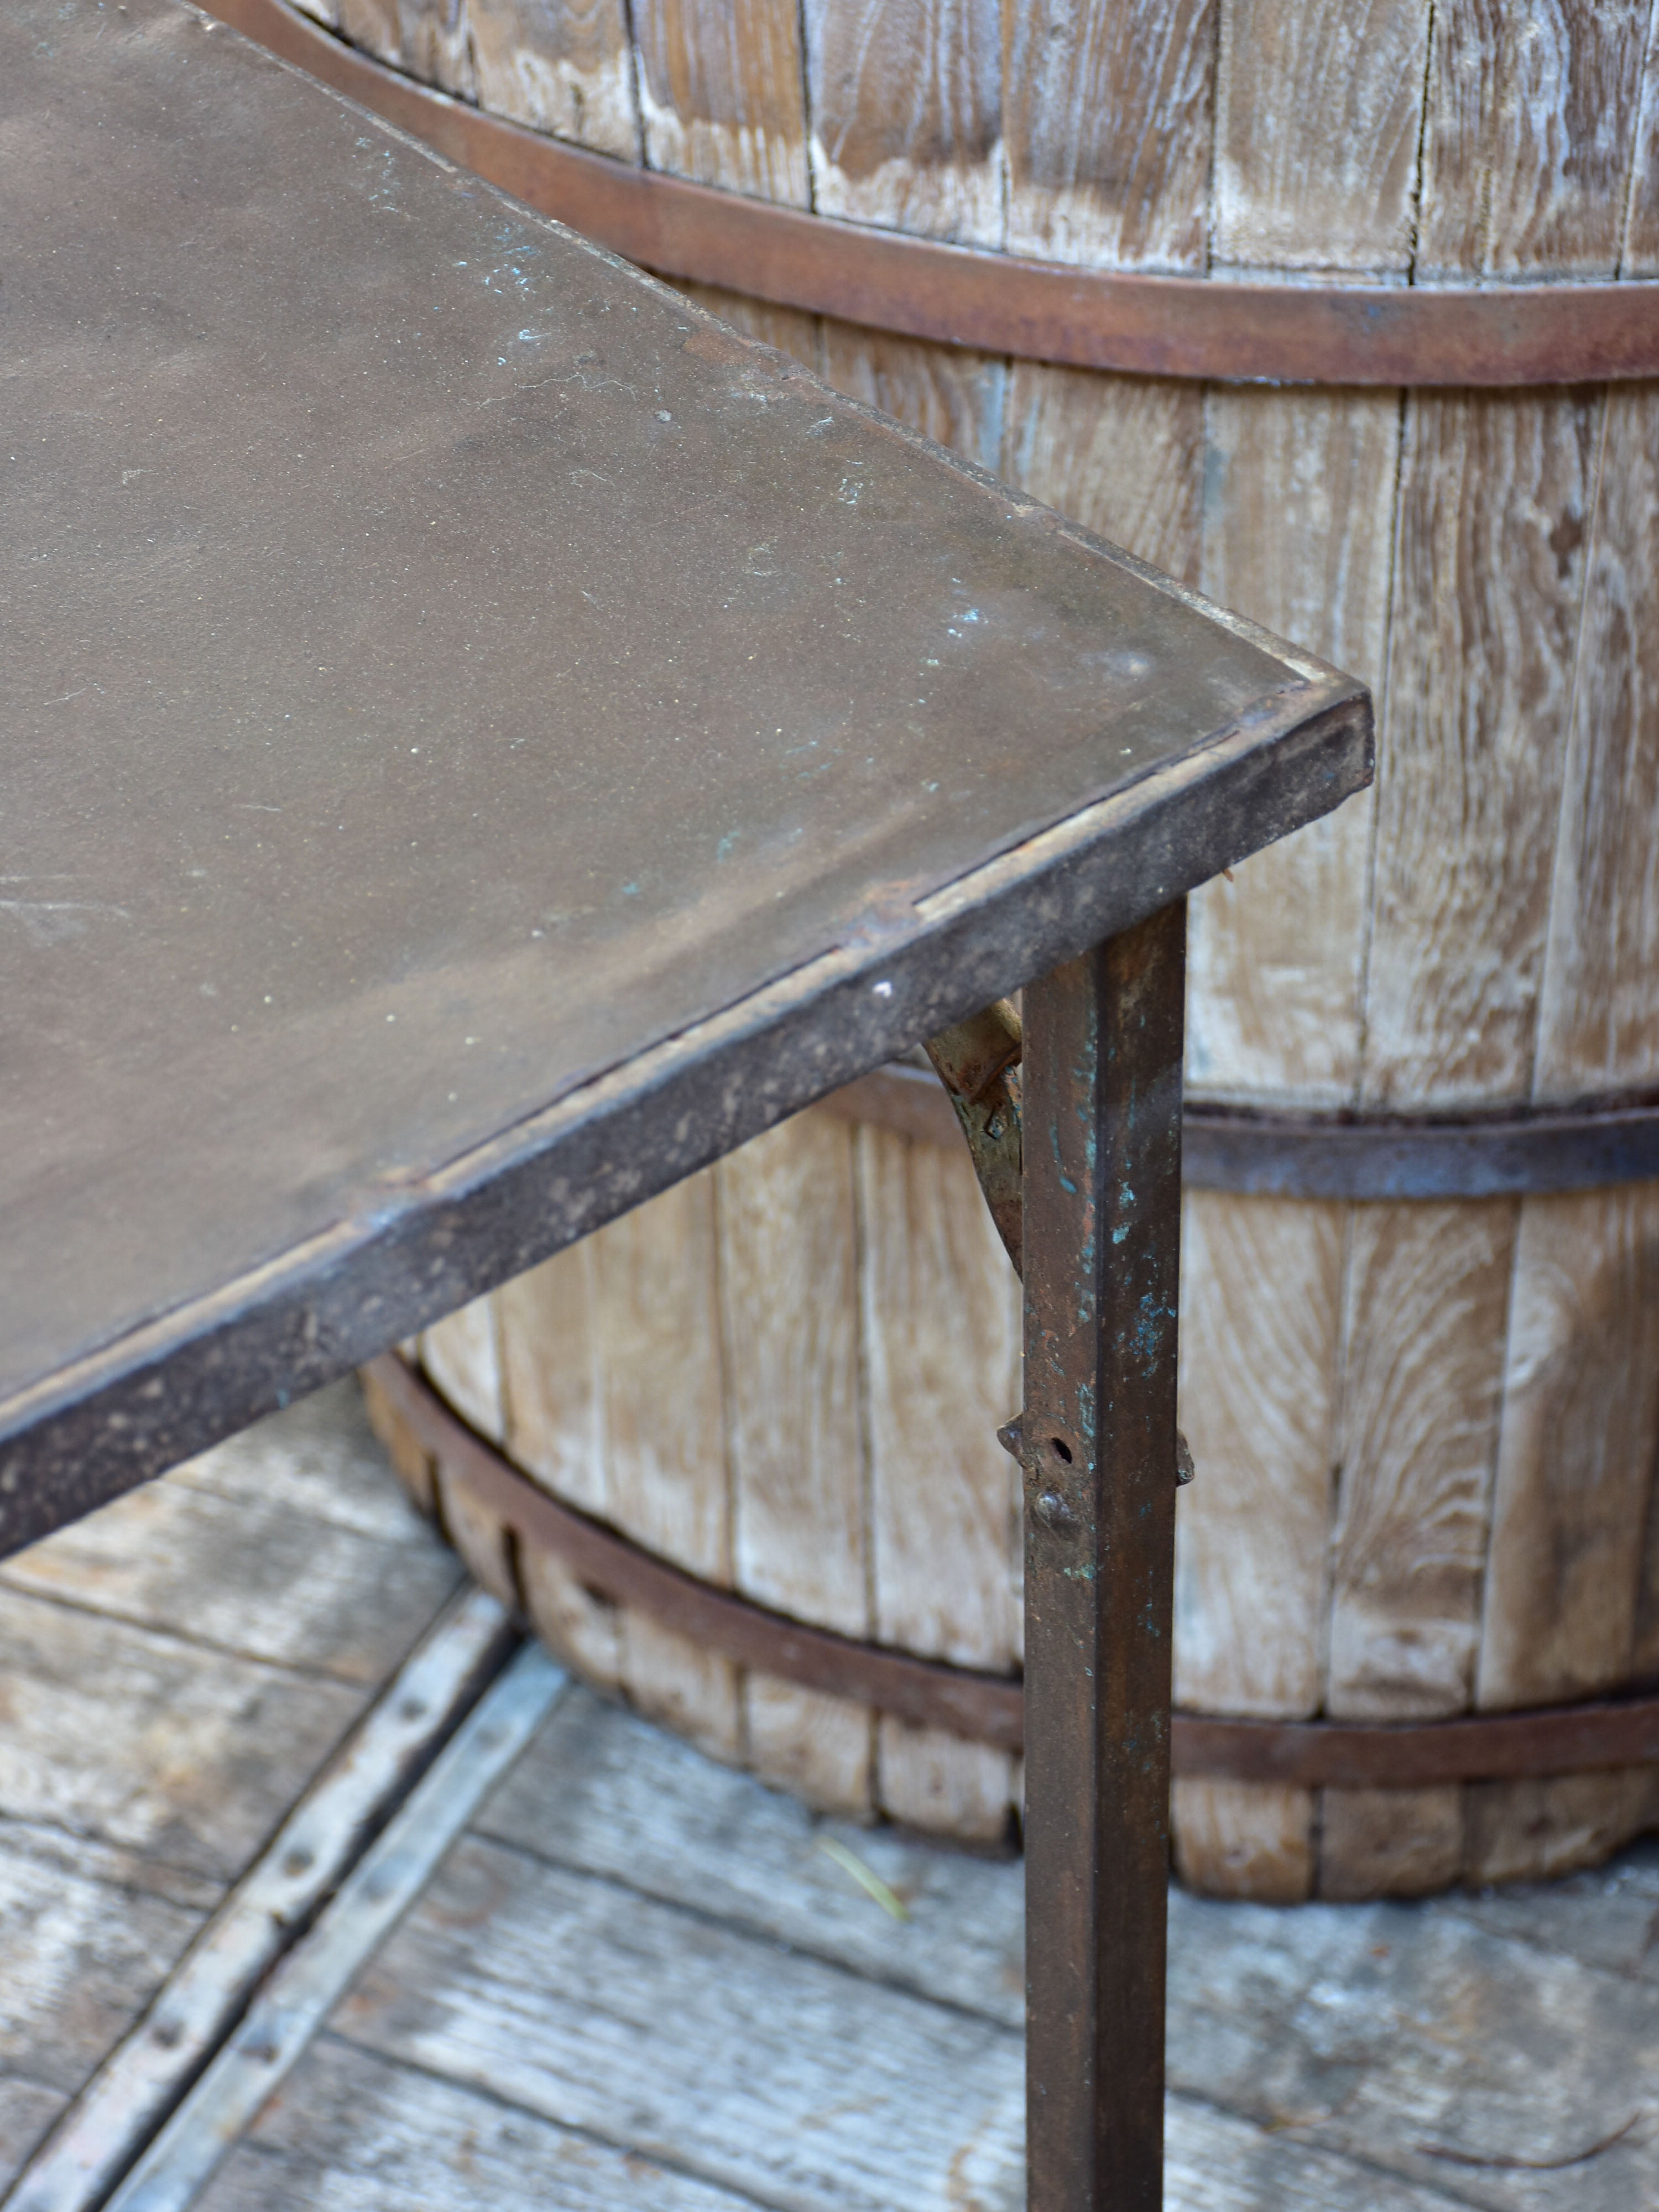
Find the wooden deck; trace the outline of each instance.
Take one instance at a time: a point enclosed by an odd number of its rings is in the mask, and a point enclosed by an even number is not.
[[[234,2054],[213,2063],[119,2206],[195,2203],[212,2212],[504,2212],[544,2204],[565,2212],[1006,2212],[1020,2202],[1020,1869],[823,1821],[522,1658],[509,1661],[453,1747],[373,1843],[388,1796],[350,1848],[362,1862],[331,1904],[331,1880],[272,1942],[290,1946],[276,1990],[310,1988],[312,2011],[275,2006],[297,2060],[274,2096],[204,2101]],[[271,1838],[354,1727],[421,1724],[401,1667],[455,1597],[455,1565],[404,1505],[347,1386],[339,1386],[0,1568],[0,2176],[9,2186],[66,2112],[111,2127],[111,2053],[165,2066],[167,2007],[185,1986],[179,1963],[208,1926],[223,1950],[267,1882],[310,1861]],[[1631,2212],[1659,2203],[1659,1846],[1644,1844],[1604,1874],[1542,1889],[1399,1905],[1270,1909],[1174,1897],[1168,2200],[1176,2212]],[[499,1783],[513,1744],[489,1723],[507,1695],[544,1719]],[[214,2112],[228,2153],[200,2188],[187,2178]],[[48,2202],[40,2164],[6,2201]],[[138,2159],[155,2120],[131,2128],[122,2159]],[[234,2003],[203,2049],[232,2038]]]

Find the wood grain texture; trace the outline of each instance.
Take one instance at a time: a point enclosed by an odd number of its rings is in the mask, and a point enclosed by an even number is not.
[[[889,1827],[861,1831],[823,1821],[793,1799],[699,1759],[684,1745],[580,1693],[561,1710],[477,1820],[478,1832],[559,1866],[710,1915],[764,1941],[1018,2031],[1024,2006],[1021,1869],[1007,1860],[942,1849]],[[826,1840],[848,1844],[906,1907],[902,1923],[884,1913],[823,1846]]]
[[[711,285],[687,282],[677,287],[704,307],[750,337],[793,357],[816,374],[822,373],[820,319],[800,311],[751,298]]]
[[[1000,14],[997,0],[922,0],[920,4],[896,9],[878,0],[805,0],[804,16],[813,204],[821,214],[983,248],[1000,248],[1004,230]]]
[[[874,1632],[878,1640],[959,1665],[1006,1672],[1016,1648],[1011,1568],[1018,1537],[1015,1466],[994,1433],[1019,1407],[1020,1315],[1018,1283],[995,1235],[967,1157],[866,1125],[856,1134],[861,1323],[869,1458]]]
[[[1631,279],[1659,276],[1659,11],[1650,10],[1626,221],[1621,246],[1620,275]]]
[[[1498,1883],[1553,1879],[1582,1869],[1598,1866],[1636,1835],[1659,1826],[1659,1790],[1652,1767],[1519,1782],[1474,1784],[1467,1788],[1467,1838],[1463,1876],[1468,1883]]]
[[[475,1581],[507,1608],[517,1610],[521,1600],[517,1538],[490,1506],[438,1465],[434,1480],[438,1524]]]
[[[596,1239],[589,1237],[507,1284],[494,1294],[506,1412],[506,1447],[516,1464],[558,1497],[587,1512],[602,1517],[607,1508],[603,1360],[594,1275]]]
[[[1212,258],[1218,265],[1317,272],[1330,270],[1404,274],[1410,263],[1430,8],[1427,0],[1361,0],[1341,9],[1283,4],[1283,0],[1223,0],[1218,44]]]
[[[1481,1706],[1501,1707],[1559,1701],[1620,1684],[1631,1666],[1659,1416],[1659,1191],[1649,1185],[1525,1200],[1520,1226],[1478,1692]]]
[[[1354,1209],[1348,1277],[1339,1501],[1334,1534],[1325,1710],[1335,1717],[1382,1721],[1434,1718],[1465,1710],[1473,1701],[1492,1480],[1497,1452],[1504,1337],[1518,1208],[1516,1200],[1494,1200],[1453,1205],[1361,1206]]]
[[[432,1551],[434,1540],[393,1485],[386,1483],[382,1454],[354,1381],[343,1378],[170,1471],[164,1482],[255,1508],[281,1506],[296,1517],[339,1527],[386,1546],[416,1545]]]
[[[26,2076],[0,2071],[0,2187],[5,2186],[20,2171],[36,2144],[43,2139],[68,2101],[65,2095]]]
[[[201,2212],[319,2212],[325,2207],[362,2212],[521,2212],[532,2203],[566,2212],[750,2212],[752,2201],[666,2169],[633,2148],[605,2144],[474,2090],[370,2056],[336,2037],[325,2036],[198,2200]]]
[[[1177,270],[1205,266],[1216,25],[1213,0],[1132,0],[1132,4],[1109,5],[1106,0],[1057,0],[1056,5],[1004,7],[1003,121],[1008,175],[1007,249],[1010,252],[1087,266]]]
[[[486,110],[598,152],[637,164],[641,157],[641,140],[626,15],[621,0],[464,0],[477,101]]]
[[[896,2204],[935,2212],[967,2202],[1006,2203],[1019,2175],[1022,2071],[1018,2039],[1004,2029],[866,1983],[838,1969],[614,1886],[578,1877],[475,1837],[458,1846],[430,1890],[335,2018],[352,2044],[426,2069],[611,2142],[627,2142],[708,2184],[807,2212],[886,2212]]]
[[[319,1765],[361,1709],[362,1692],[345,1685],[218,1652],[204,1665],[204,1648],[175,1633],[162,1634],[12,1590],[0,1594],[0,1666],[7,1683],[7,1724],[0,1742],[0,1808],[11,1816],[52,1824],[166,1858],[180,1869],[228,1881],[258,1847],[301,1782]],[[97,1746],[97,1758],[66,1758],[65,1747]]]
[[[0,1583],[15,1590],[90,1607],[106,1618],[162,1630],[185,1621],[194,1638],[224,1651],[352,1684],[373,1685],[396,1665],[457,1582],[455,1567],[409,1515],[398,1542],[295,1513],[286,1500],[230,1498],[177,1481],[143,1487],[4,1563]]]
[[[465,8],[449,0],[336,0],[337,27],[348,40],[416,79],[468,101],[477,100],[477,88]]]
[[[879,1642],[1000,1674],[1012,1671],[1017,1642],[1012,1564],[1020,1544],[1018,1473],[994,1432],[1019,1407],[1020,1310],[1018,1285],[994,1231],[967,1156],[866,1125],[855,1134],[864,1396],[868,1452],[874,1633]],[[890,1817],[915,1826],[996,1839],[1006,1831],[1012,1792],[1010,1755],[884,1718],[878,1736],[879,1804]]]
[[[672,2170],[635,2150],[623,2150],[413,2068],[379,2059],[333,2035],[324,2039],[198,2200],[203,2212],[521,2212],[526,2203],[555,2203],[562,2212],[609,2212],[623,2203],[639,2212],[750,2212],[756,2202]],[[1166,2156],[1169,2203],[1182,2212],[1328,2212],[1364,2189],[1367,2212],[1447,2212],[1443,2195],[1273,2135],[1189,2098],[1170,2100]]]
[[[825,318],[823,324],[821,372],[836,389],[876,407],[982,466],[996,471],[1000,465],[1008,368],[1004,361],[965,349],[949,348],[885,334]]]
[[[720,1304],[734,1502],[732,1555],[736,1587],[765,1604],[849,1635],[871,1632],[863,1443],[859,1410],[859,1327],[853,1130],[832,1115],[807,1113],[732,1153],[717,1166]]]
[[[1392,394],[1309,393],[1217,387],[1206,395],[1201,588],[1218,603],[1235,608],[1380,688],[1384,667],[1399,434],[1398,404]],[[1198,1096],[1332,1109],[1353,1103],[1358,1083],[1361,995],[1373,805],[1365,793],[1314,825],[1251,857],[1195,894],[1190,909],[1188,1082]]]
[[[1003,473],[1028,493],[1186,583],[1198,582],[1201,525],[1200,487],[1205,460],[1204,395],[1198,386],[1163,380],[1108,376],[1017,361],[1010,371]]]
[[[1182,1881],[1210,1895],[1297,1905],[1311,1894],[1315,1873],[1314,1793],[1291,1787],[1183,1777],[1173,1784],[1171,1800],[1175,1867]]]
[[[1545,274],[1556,281],[1611,277],[1619,265],[1650,13],[1644,4],[1599,8],[1578,0],[1535,0],[1521,19],[1499,0],[1472,0],[1472,4],[1435,9],[1428,72],[1416,281],[1517,280]]]
[[[1644,2109],[1656,2052],[1646,1995],[1630,1980],[1522,1940],[1487,1934],[1459,1899],[1408,1909],[1398,1904],[1304,1905],[1291,1912],[1178,1897],[1171,1900],[1171,2021],[1178,2025],[1180,2063],[1219,2105],[1309,2145],[1367,2160],[1350,2198],[1334,2193],[1329,2203],[1372,2207],[1382,2175],[1410,2178],[1439,2203],[1510,2212],[1628,2212],[1659,2197],[1659,2149],[1653,2145],[1584,2160],[1577,2156]],[[1505,2166],[1504,2160],[1563,2160],[1555,2172]],[[1272,1971],[1262,1972],[1262,1939],[1283,1945]],[[1426,2154],[1431,2146],[1461,2155],[1469,2165]]]
[[[57,2099],[72,2094],[143,2011],[222,1894],[219,1882],[59,1828],[9,1819],[0,1820],[0,1969],[7,1997],[0,2015],[0,2071],[19,2073]]]
[[[1013,1762],[1009,1754],[989,1746],[966,1741],[945,1731],[919,1727],[883,1714],[878,1717],[875,1750],[875,1796],[882,1814],[911,1830],[948,1836],[956,1841],[994,1844],[1006,1844],[1013,1827]]]
[[[866,1474],[859,1394],[860,1334],[852,1127],[832,1115],[807,1113],[744,1146],[717,1166],[720,1325],[726,1386],[727,1450],[732,1487],[732,1568],[736,1587],[764,1604],[854,1637],[871,1634]],[[746,1684],[744,1723],[750,1757],[757,1765],[830,1809],[866,1813],[870,1805],[872,1722],[865,1707],[753,1675]]]
[[[388,1674],[453,1587],[452,1564],[392,1488],[352,1384],[341,1383],[221,1446],[140,1496],[180,1491],[190,1510],[127,1521],[112,1603],[154,1620],[108,1618],[100,1609],[108,1586],[96,1516],[9,1562],[9,1571],[34,1587],[0,1589],[0,1669],[6,1692],[0,1726],[0,1836],[31,1822],[83,1859],[95,1877],[207,1910],[262,1845],[289,1804],[362,1711],[373,1683],[322,1672],[304,1656],[320,1649],[354,1650],[357,1611]],[[310,1543],[262,1541],[255,1506],[262,1493],[309,1534]],[[204,1603],[236,1632],[228,1643],[200,1641],[191,1632]],[[250,1517],[241,1540],[228,1540],[224,1520],[201,1509],[229,1499]],[[375,1587],[382,1577],[404,1587],[410,1610],[396,1627]],[[408,1578],[409,1554],[428,1559],[431,1589]],[[298,1647],[298,1664],[251,1656]],[[309,1514],[305,1500],[325,1495],[328,1517]],[[85,1559],[84,1581],[69,1573],[72,1557]],[[342,1546],[355,1528],[380,1534]]]
[[[494,1297],[486,1296],[475,1299],[421,1334],[421,1363],[435,1386],[471,1425],[495,1443],[503,1442],[507,1428]]]
[[[1334,1717],[1386,1722],[1431,1718],[1465,1710],[1473,1701],[1503,1379],[1503,1354],[1518,1209],[1513,1200],[1473,1203],[1357,1206],[1352,1211],[1346,1294],[1339,1499],[1334,1536],[1325,1710]],[[1352,1900],[1388,1893],[1423,1894],[1456,1880],[1464,1854],[1463,1789],[1450,1785],[1416,1790],[1325,1790],[1321,1800],[1317,1889],[1322,1897]]]
[[[1622,1679],[1635,1660],[1642,1539],[1651,1491],[1656,1413],[1643,1315],[1652,1198],[1637,1191],[1523,1203],[1480,1687],[1484,1704],[1570,1696],[1578,1681]],[[1652,580],[1636,573],[1652,522],[1643,511],[1648,425],[1624,392],[1607,392],[1584,525],[1583,600],[1531,1086],[1535,1097],[1559,1097],[1651,1077],[1650,1013],[1628,970],[1642,956],[1650,904],[1636,811],[1655,805],[1644,781],[1647,709],[1632,665],[1651,656]],[[1526,45],[1507,52],[1480,11],[1458,25],[1468,84],[1510,76],[1509,94],[1478,118],[1462,103],[1467,146],[1491,167],[1490,222],[1480,235],[1452,236],[1441,258],[1462,266],[1578,275],[1613,275],[1641,222],[1642,44],[1653,32],[1639,10],[1543,9]],[[1481,1787],[1468,1793],[1468,1878],[1558,1870],[1604,1853],[1653,1816],[1646,1778],[1626,1773]]]
[[[1652,386],[1612,389],[1607,397],[1595,509],[1589,527],[1584,606],[1553,887],[1533,1090],[1540,1101],[1652,1084],[1659,1075],[1659,997],[1652,987],[1659,960],[1659,398]]]
[[[731,1582],[732,1544],[717,1268],[714,1179],[708,1172],[687,1180],[589,1239],[594,1330],[602,1350],[599,1370],[605,1518],[646,1549],[720,1587]],[[626,1689],[641,1710],[690,1731],[708,1748],[731,1758],[738,1750],[738,1675],[732,1664],[636,1613],[623,1611],[623,1626]]]
[[[1584,576],[1583,547],[1601,402],[1599,392],[1532,395],[1416,394],[1405,430],[1395,610],[1376,789],[1377,851],[1362,1083],[1364,1104],[1406,1110],[1525,1098],[1528,1091]]]
[[[1540,1884],[1465,1891],[1435,1904],[1434,1918],[1455,1917],[1504,1940],[1528,1942],[1598,1972],[1651,1989],[1659,1984],[1659,1947],[1652,1940],[1654,1913],[1659,1910],[1659,1842],[1650,1840],[1626,1851],[1608,1869]]]
[[[811,204],[799,11],[793,0],[633,0],[638,91],[646,158],[648,167],[720,187],[804,208]]]
[[[1316,1712],[1320,1702],[1335,1430],[1344,1210],[1334,1207],[1190,1191],[1183,1206],[1181,1419],[1199,1474],[1181,1496],[1176,1531],[1175,1695],[1176,1705],[1201,1711],[1298,1718]],[[1221,1894],[1253,1894],[1287,1900],[1307,1894],[1312,1875],[1313,1793],[1274,1786],[1194,1780],[1177,1783],[1173,1797],[1176,1863],[1184,1878]]]
[[[1617,981],[1642,941],[1644,854],[1614,811],[1654,804],[1642,788],[1641,708],[1620,649],[1644,522],[1630,506],[1609,516],[1608,556],[1597,567],[1598,481],[1607,483],[1605,393],[1580,392],[1492,396],[1412,394],[1404,434],[1397,584],[1377,791],[1378,834],[1363,1097],[1401,1108],[1581,1094],[1595,1087],[1638,989]],[[1451,1311],[1477,1231],[1445,1225],[1443,1296],[1417,1295],[1425,1358],[1447,1382],[1461,1374],[1482,1401],[1504,1342],[1502,1429],[1479,1669],[1482,1703],[1522,1703],[1571,1694],[1565,1651],[1622,1637],[1628,1666],[1637,1569],[1612,1566],[1614,1531],[1600,1533],[1622,1629],[1568,1561],[1612,1511],[1638,1546],[1653,1453],[1653,1405],[1633,1366],[1629,1321],[1570,1351],[1610,1261],[1602,1199],[1523,1202],[1508,1314],[1482,1297]],[[1612,276],[1618,265],[1649,11],[1549,4],[1528,15],[1524,38],[1495,6],[1436,10],[1428,77],[1416,275],[1420,282]],[[1565,1784],[1485,1785],[1467,1794],[1468,1879],[1545,1870],[1631,1828],[1622,1778],[1570,1778]],[[1416,1588],[1450,1595],[1447,1557],[1433,1554],[1426,1509]],[[1387,1324],[1352,1334],[1371,1368],[1386,1366]],[[1412,1485],[1434,1484],[1440,1452],[1424,1439]],[[1464,1492],[1461,1517],[1477,1504],[1473,1452]],[[1449,1554],[1473,1557],[1475,1531],[1468,1524]],[[1638,1500],[1627,1463],[1646,1452]],[[1645,456],[1632,449],[1622,465],[1638,479]],[[1352,1880],[1331,1862],[1332,1893]],[[1421,1608],[1401,1603],[1407,1632]]]
[[[1321,1795],[1316,1887],[1322,1899],[1351,1903],[1385,1896],[1425,1896],[1446,1889],[1457,1881],[1463,1866],[1465,1842],[1464,1790],[1459,1785],[1406,1790],[1327,1790]]]
[[[556,1655],[600,1689],[621,1693],[625,1673],[625,1624],[621,1609],[602,1596],[588,1589],[556,1554],[537,1547],[520,1546],[517,1562],[522,1602],[537,1633]]]

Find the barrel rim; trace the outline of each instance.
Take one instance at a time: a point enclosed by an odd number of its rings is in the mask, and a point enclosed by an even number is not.
[[[555,1552],[599,1599],[642,1612],[729,1659],[805,1687],[862,1701],[898,1718],[1018,1754],[1023,1748],[1023,1687],[1018,1678],[966,1668],[805,1624],[705,1582],[545,1491],[466,1423],[404,1358],[386,1352],[364,1370],[376,1388],[379,1416],[401,1422],[453,1485],[513,1529],[520,1542]],[[1311,1788],[1408,1789],[1468,1782],[1544,1778],[1659,1762],[1659,1693],[1645,1682],[1624,1694],[1539,1708],[1469,1714],[1433,1721],[1376,1724],[1330,1719],[1273,1720],[1176,1711],[1172,1715],[1172,1771],[1178,1778],[1228,1779]]]
[[[331,86],[541,213],[655,272],[912,337],[1056,364],[1166,378],[1322,386],[1520,387],[1659,377],[1659,282],[1643,279],[1471,286],[1293,283],[1081,268],[943,243],[797,210],[644,168],[561,141],[428,88],[364,52],[283,0],[201,0],[205,12]]]

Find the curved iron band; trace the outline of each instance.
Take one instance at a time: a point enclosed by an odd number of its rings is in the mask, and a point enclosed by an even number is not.
[[[1512,386],[1659,376],[1659,283],[1446,288],[1294,286],[1078,270],[872,230],[640,169],[572,147],[428,89],[357,52],[277,0],[204,0],[209,12],[532,207],[656,272],[916,337],[1073,366],[1165,377],[1318,385]]]
[[[369,1370],[394,1412],[451,1484],[471,1494],[526,1542],[556,1553],[592,1593],[617,1605],[635,1607],[733,1662],[811,1688],[854,1698],[901,1718],[1018,1753],[1023,1747],[1023,1690],[1017,1680],[932,1662],[806,1626],[701,1582],[544,1492],[457,1418],[442,1400],[395,1354],[375,1360]],[[1171,1750],[1174,1773],[1318,1787],[1416,1788],[1433,1784],[1562,1774],[1659,1761],[1659,1697],[1395,1726],[1237,1719],[1175,1713]]]
[[[1439,1200],[1572,1191],[1659,1178],[1659,1105],[1645,1104],[1431,1122],[1378,1118],[1352,1121],[1238,1111],[1188,1102],[1183,1119],[1183,1179],[1189,1187],[1240,1194],[1340,1200]],[[849,1119],[872,1122],[906,1135],[945,1145],[963,1141],[946,1096],[930,1073],[898,1065],[860,1079],[821,1102]]]
[[[1462,1199],[1574,1191],[1659,1178],[1659,1108],[1646,1106],[1413,1124],[1381,1118],[1353,1121],[1240,1114],[1189,1105],[1183,1119],[1183,1174],[1188,1185],[1240,1194],[1368,1200]]]

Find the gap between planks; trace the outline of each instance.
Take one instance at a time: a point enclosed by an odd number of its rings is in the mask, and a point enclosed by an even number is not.
[[[503,1608],[483,1591],[469,1590],[453,1599],[337,1753],[294,1808],[264,1853],[224,1899],[139,2020],[68,2107],[4,2197],[4,2212],[94,2212],[150,2145],[177,2106],[183,2122],[213,2077],[213,2065],[263,1978],[295,1948],[311,1954],[337,1923],[371,1863],[380,1866],[393,1834],[404,1834],[417,1805],[428,1805],[446,1761],[486,1724],[482,1717],[499,1692],[489,1690],[518,1641]],[[460,1819],[471,1811],[500,1763],[475,1791],[456,1789]],[[263,2016],[270,1998],[256,1997],[249,2021]],[[210,2069],[192,2094],[190,2084],[204,2066]],[[483,1691],[484,1705],[465,1719]]]

